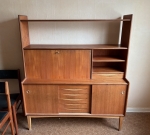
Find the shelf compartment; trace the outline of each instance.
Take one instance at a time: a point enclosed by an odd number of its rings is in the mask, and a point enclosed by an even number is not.
[[[96,50],[103,49],[118,50],[127,50],[127,48],[125,47],[121,47],[121,45],[117,44],[31,44],[23,48],[25,50],[39,50],[44,49],[42,50],[53,49],[98,49]]]
[[[99,50],[101,49],[97,50],[99,49],[93,49],[93,57],[92,61],[95,62],[125,62],[127,58],[127,49],[120,49],[122,50],[118,49],[107,49]]]
[[[92,74],[93,72],[93,74],[102,73],[119,73],[117,74],[122,73],[124,72],[117,69],[108,67],[94,67],[93,70]]]
[[[94,57],[92,61],[95,62],[125,62],[125,60],[117,58],[109,57]]]

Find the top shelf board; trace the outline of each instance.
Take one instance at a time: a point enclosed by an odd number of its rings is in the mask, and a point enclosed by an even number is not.
[[[44,49],[42,50],[55,49],[64,49],[62,50],[71,49],[128,49],[125,47],[120,47],[120,45],[116,44],[110,44],[104,45],[105,44],[100,44],[94,45],[96,44],[92,44],[86,45],[88,44],[83,45],[85,44],[80,44],[76,45],[76,44],[67,45],[49,44],[51,45],[47,44],[48,45],[40,44],[33,44],[29,45],[23,48],[25,50],[36,50],[40,49],[38,50]]]
[[[60,20],[62,19],[58,19],[44,20],[36,20],[32,19],[24,20],[26,19],[22,19],[19,21],[26,22],[42,22],[40,21],[44,22],[45,20],[45,22],[50,21],[62,21],[66,22],[71,21],[113,21],[111,22],[120,21],[118,22],[123,21],[132,21],[129,19],[64,19]]]

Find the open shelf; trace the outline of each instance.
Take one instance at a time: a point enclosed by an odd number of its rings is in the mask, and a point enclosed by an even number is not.
[[[94,57],[92,61],[95,62],[125,62],[125,60],[117,58],[109,57]]]
[[[44,49],[42,50],[53,49],[127,49],[126,47],[122,47],[118,44],[105,44],[107,45],[103,44],[68,44],[70,45],[62,44],[33,44],[29,45],[23,48],[25,50],[34,50],[38,49],[36,50],[40,49],[38,50]]]
[[[118,70],[114,68],[106,67],[93,67],[93,72],[91,73],[123,73],[123,71]]]

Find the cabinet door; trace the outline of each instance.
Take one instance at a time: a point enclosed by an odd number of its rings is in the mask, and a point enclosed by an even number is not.
[[[42,79],[51,79],[55,80],[70,79],[90,79],[91,63],[91,50],[25,50],[24,52],[25,62],[26,72],[26,76],[27,78]]]
[[[103,114],[105,115],[110,114],[114,114],[123,115],[125,110],[125,105],[127,90],[127,86],[125,85],[93,85],[92,88],[92,114]]]
[[[48,114],[46,113],[58,113],[58,87],[54,85],[23,85],[23,96],[25,109],[25,113],[27,114],[32,113],[32,114],[37,113],[35,114],[39,113],[38,114],[44,113]]]

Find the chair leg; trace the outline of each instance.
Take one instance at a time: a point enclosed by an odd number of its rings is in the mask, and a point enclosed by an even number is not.
[[[123,121],[123,117],[119,117],[119,132],[121,130]]]
[[[11,115],[10,119],[10,123],[11,131],[12,135],[15,135],[14,124],[13,123],[13,119]]]
[[[12,106],[12,111],[14,123],[14,126],[16,131],[16,135],[18,135],[18,126],[16,114],[16,106],[14,106],[16,105]]]
[[[27,116],[28,126],[29,130],[31,130],[31,116]]]

